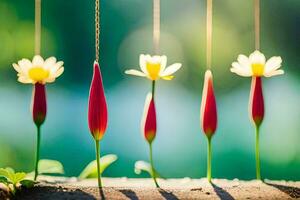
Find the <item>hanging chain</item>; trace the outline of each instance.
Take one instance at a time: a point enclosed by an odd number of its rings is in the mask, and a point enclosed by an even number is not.
[[[212,54],[212,0],[207,0],[207,32],[207,47],[206,52],[207,50],[206,56],[207,56],[206,60],[207,68],[209,69],[211,68]]]
[[[258,50],[260,49],[260,0],[254,0],[254,9],[255,31],[255,49]]]
[[[35,0],[35,55],[40,55],[41,49],[41,0]]]
[[[153,0],[153,40],[154,52],[155,54],[159,54],[160,36],[160,0]]]
[[[95,0],[95,61],[98,62],[99,62],[99,45],[100,29],[100,3],[99,1],[101,0]]]

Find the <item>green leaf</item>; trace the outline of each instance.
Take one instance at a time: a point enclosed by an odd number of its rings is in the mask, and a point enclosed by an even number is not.
[[[14,184],[15,184],[15,174],[13,169],[11,168],[0,168],[0,176],[5,176],[3,177],[7,178],[7,182]]]
[[[81,173],[79,176],[80,179],[91,178],[96,178],[97,176],[97,163],[95,159],[94,161],[90,162]],[[113,154],[109,154],[100,158],[100,174],[102,174],[105,170],[108,167],[118,159],[119,158],[115,155]]]
[[[4,176],[0,175],[0,183],[8,184],[9,183],[8,179]]]
[[[3,168],[0,168],[0,176],[3,176],[7,178],[8,174],[7,170]]]
[[[152,178],[153,176],[152,169],[150,164],[148,162],[140,160],[141,161],[137,161],[135,162],[135,166],[134,170],[136,174],[141,174],[143,170],[144,171],[147,172]],[[160,177],[161,177],[159,173],[154,169],[155,177],[159,178]]]
[[[26,176],[26,173],[22,172],[18,172],[14,174],[13,173],[12,181],[14,185],[18,183],[23,180]]]
[[[43,159],[39,161],[38,170],[39,168],[39,174],[64,174],[64,169],[62,164],[58,161],[54,160]]]
[[[24,187],[27,188],[31,188],[37,183],[35,181],[26,179],[21,181],[20,180],[20,184]]]
[[[17,172],[16,174],[12,168],[0,168],[0,175],[2,178],[3,176],[2,180],[5,180],[3,178],[7,178],[6,179],[6,182],[9,183],[15,184],[14,185],[18,183],[25,178],[26,174],[27,173],[21,172]]]

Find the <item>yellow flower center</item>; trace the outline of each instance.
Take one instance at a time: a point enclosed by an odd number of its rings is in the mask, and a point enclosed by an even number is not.
[[[41,67],[34,67],[30,69],[28,73],[28,74],[30,78],[31,79],[38,82],[42,82],[44,80],[49,77],[49,71],[44,69]]]
[[[159,73],[161,68],[161,64],[159,63],[153,63],[147,62],[146,64],[146,68],[148,72],[149,76],[151,80],[157,80],[159,77]]]
[[[252,64],[252,70],[253,76],[254,76],[258,77],[263,75],[264,73],[264,64],[259,63],[256,63]]]

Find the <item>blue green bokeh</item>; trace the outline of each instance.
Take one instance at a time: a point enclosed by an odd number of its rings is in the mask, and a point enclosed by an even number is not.
[[[174,81],[158,81],[156,99],[158,119],[158,130],[156,139],[153,144],[154,158],[157,169],[166,177],[204,177],[206,173],[206,140],[201,130],[199,117],[202,85],[205,68],[205,0],[163,0],[161,10],[161,47],[163,54],[167,55],[170,63],[179,62],[183,63],[183,68],[177,72]],[[48,115],[43,127],[41,157],[60,160],[64,165],[67,176],[76,176],[94,157],[94,144],[87,125],[87,105],[89,85],[91,79],[94,54],[94,1],[76,0],[63,1],[59,0],[44,0],[42,7],[42,53],[43,57],[54,56],[65,62],[65,72],[55,83],[47,85],[48,95]],[[140,53],[152,53],[152,0],[103,0],[101,6],[101,50],[100,61],[109,107],[109,126],[105,136],[101,143],[102,154],[115,153],[120,159],[105,172],[105,176],[118,177],[122,176],[137,177],[133,169],[135,160],[148,159],[148,147],[140,132],[140,123],[145,96],[150,89],[150,82],[145,79],[126,76],[123,70],[131,68],[138,68],[138,58]],[[254,50],[253,0],[214,0],[213,21],[213,70],[219,117],[218,129],[212,141],[213,149],[212,171],[213,177],[251,179],[255,178],[254,129],[248,118],[248,102],[250,79],[239,77],[229,71],[231,64],[240,53],[248,55]],[[300,122],[300,72],[299,68],[300,58],[300,35],[300,0],[287,0],[283,1],[265,0],[261,3],[261,40],[262,51],[268,57],[275,55],[282,55],[285,75],[263,80],[265,93],[266,115],[261,130],[261,154],[262,174],[263,178],[300,180]],[[36,133],[29,109],[32,85],[24,85],[16,82],[16,73],[10,65],[22,58],[32,58],[34,45],[34,1],[14,0],[0,0],[0,167],[11,166],[19,170],[32,171],[34,162],[34,152]]]

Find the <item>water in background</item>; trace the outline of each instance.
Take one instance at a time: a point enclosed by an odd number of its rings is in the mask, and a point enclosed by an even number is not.
[[[168,55],[169,63],[180,62],[184,64],[173,81],[158,81],[156,99],[158,119],[158,133],[153,145],[156,168],[166,177],[204,177],[206,172],[206,138],[201,132],[199,115],[203,77],[205,69],[205,1],[191,0],[187,3],[178,0],[162,2],[162,52]],[[53,55],[65,62],[65,73],[55,83],[47,85],[48,97],[48,115],[42,130],[42,146],[41,157],[60,160],[64,165],[67,176],[76,176],[94,157],[94,144],[87,125],[87,100],[89,85],[92,73],[93,54],[93,4],[87,1],[64,1],[55,0],[43,2],[43,53],[44,57]],[[125,69],[138,67],[138,57],[140,53],[151,53],[151,19],[151,1],[147,2],[135,0],[112,0],[103,2],[101,44],[101,64],[109,109],[109,127],[101,144],[102,154],[115,153],[120,159],[105,172],[106,176],[120,176],[137,177],[133,170],[135,160],[148,160],[148,147],[140,132],[140,123],[145,97],[150,88],[150,84],[148,80],[123,75]],[[219,119],[218,129],[213,139],[213,177],[251,179],[255,176],[254,140],[254,131],[248,116],[248,102],[250,79],[237,77],[229,72],[230,65],[236,58],[239,53],[249,54],[253,49],[253,35],[252,1],[215,1],[214,14],[213,69],[215,80]],[[283,68],[287,73],[283,76],[263,80],[266,104],[266,116],[261,131],[261,154],[262,174],[265,178],[300,180],[300,136],[299,132],[300,124],[299,43],[295,42],[300,34],[299,23],[300,2],[294,0],[280,2],[262,1],[262,49],[268,57],[274,55],[281,55],[284,61]],[[31,94],[31,85],[23,85],[16,82],[16,74],[10,64],[21,58],[33,56],[33,1],[29,4],[21,0],[12,1],[2,0],[0,4],[0,145],[0,166],[11,166],[19,170],[32,171],[36,134],[29,109]],[[279,17],[273,13],[282,13]]]

